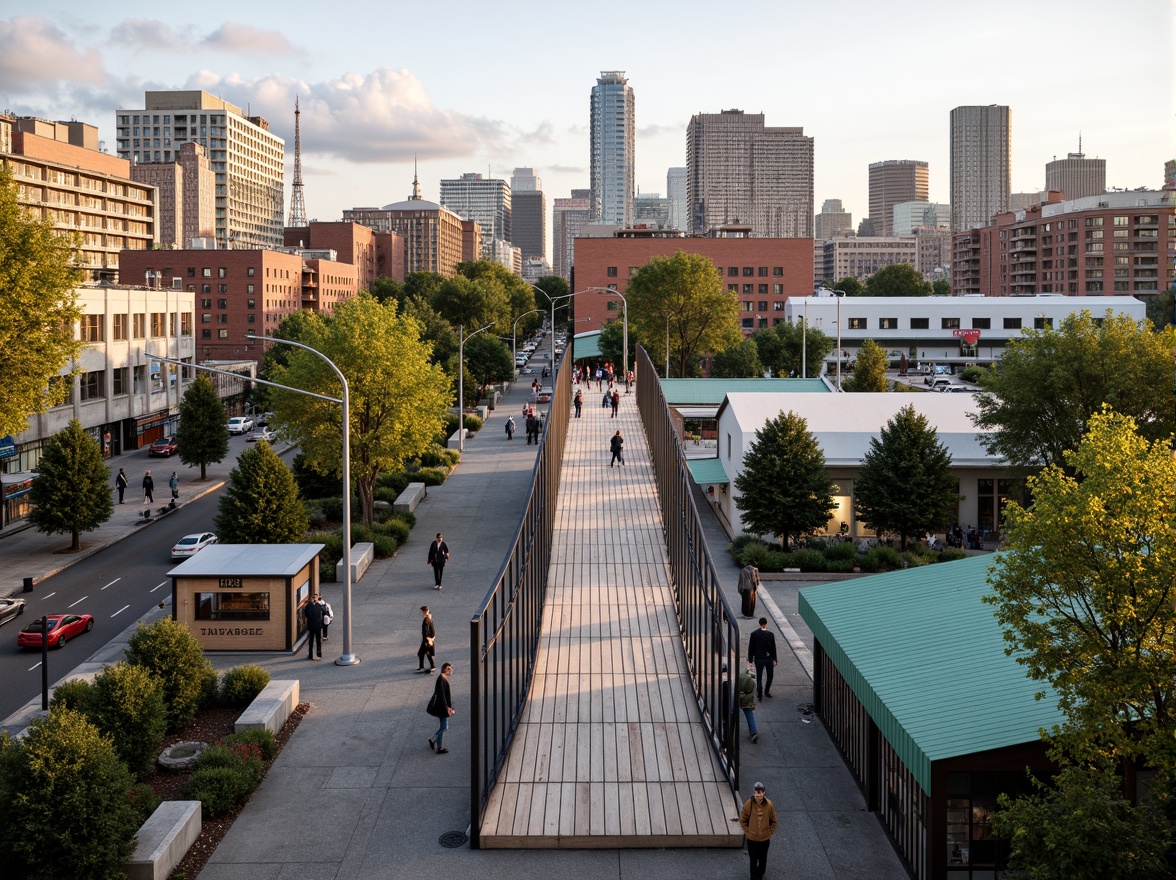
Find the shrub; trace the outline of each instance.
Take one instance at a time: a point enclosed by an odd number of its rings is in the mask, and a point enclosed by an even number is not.
[[[394,516],[377,525],[374,530],[378,533],[394,539],[399,547],[408,541],[411,530],[409,526],[403,519]]]
[[[420,466],[449,468],[456,464],[460,458],[460,453],[456,450],[449,450],[439,446],[434,446],[421,454],[418,459]]]
[[[321,511],[327,522],[334,523],[341,523],[343,516],[343,502],[342,497],[327,497],[316,500],[313,504]]]
[[[884,545],[877,545],[870,548],[862,558],[861,564],[864,571],[883,571],[896,569],[901,567],[902,557],[894,548]]]
[[[967,555],[963,549],[951,547],[953,548],[947,548],[940,552],[935,562],[948,562],[966,558]]]
[[[981,375],[981,368],[977,366],[968,366],[963,369],[960,374],[962,380],[974,383],[978,383]]]
[[[910,567],[916,567],[931,564],[932,558],[916,551],[909,550],[902,554],[902,559]]]
[[[242,768],[233,766],[220,766],[197,770],[193,773],[184,789],[185,798],[201,801],[203,814],[211,819],[234,809],[245,801],[251,792],[250,781],[250,774]]]
[[[257,743],[243,740],[225,744],[223,740],[204,749],[197,762],[196,771],[211,769],[226,768],[238,770],[249,780],[249,793],[259,784],[264,774],[264,766],[261,749]]]
[[[248,664],[229,669],[222,675],[220,685],[220,699],[226,706],[243,707],[249,705],[271,680],[270,674],[259,666]]]
[[[446,471],[439,468],[423,467],[411,473],[412,481],[419,482],[424,482],[426,486],[437,486],[444,483],[448,475]]]
[[[146,783],[142,783],[132,787],[128,793],[127,798],[135,812],[137,825],[141,826],[162,802],[160,797],[156,794],[152,786]]]
[[[250,743],[256,745],[263,760],[269,760],[275,757],[277,753],[277,745],[273,734],[267,729],[252,729],[227,735],[220,740],[221,745],[231,746],[240,743]]]
[[[307,504],[308,522],[309,527],[317,529],[325,526],[327,522],[327,518],[321,509],[316,506],[312,506]]]
[[[133,774],[140,776],[151,772],[167,728],[167,715],[161,682],[143,667],[120,662],[106,668],[96,677],[85,705],[85,714],[113,744],[119,756]]]
[[[845,573],[849,573],[853,571],[855,566],[860,565],[856,559],[830,559],[826,556],[826,567],[828,572]]]
[[[799,567],[804,572],[821,572],[827,570],[824,553],[819,550],[806,548],[795,552],[791,554],[795,562],[795,567]]]
[[[383,501],[389,504],[393,504],[399,494],[390,487],[376,487],[373,492],[373,498],[377,501]]]
[[[785,568],[792,567],[792,554],[784,553],[780,551],[768,551],[765,555],[760,566],[761,571],[770,572],[782,572]]]
[[[852,541],[842,541],[831,544],[825,548],[824,553],[826,560],[833,561],[837,561],[854,560],[857,556],[857,551],[855,545]]]
[[[290,466],[302,498],[317,498],[330,497],[333,493],[341,491],[341,481],[333,475],[327,475],[321,474],[314,470],[307,464],[305,454],[300,452],[294,456]]]
[[[728,552],[734,557],[747,546],[752,543],[761,540],[749,534],[741,534],[732,541],[728,548]]]
[[[170,618],[163,618],[149,626],[140,625],[136,633],[130,637],[126,654],[128,663],[143,668],[160,682],[167,714],[168,730],[174,732],[191,723],[208,692],[210,679],[215,683],[216,673],[211,664],[204,656],[201,646],[185,625]]]
[[[89,681],[84,679],[71,679],[57,686],[54,690],[50,705],[51,709],[59,707],[71,709],[84,712],[90,695],[91,685]]]
[[[738,561],[741,567],[750,564],[758,568],[762,567],[767,554],[771,550],[764,542],[757,542],[746,546],[741,554],[743,558]]]
[[[374,534],[372,540],[374,557],[378,559],[386,559],[395,556],[400,544],[396,538],[392,536],[384,534]]]
[[[477,433],[481,428],[483,424],[483,420],[479,417],[475,415],[466,415],[464,421],[464,425],[467,430],[472,433]],[[457,431],[455,427],[454,432]]]
[[[384,488],[390,491],[392,502],[406,488],[411,479],[409,475],[404,471],[398,471],[393,473],[383,474],[377,479],[377,488]]]
[[[0,746],[0,839],[6,876],[42,880],[66,879],[95,880],[125,876],[125,866],[134,851],[139,816],[130,795],[133,779],[108,739],[79,712],[61,706],[33,723],[25,739]]]

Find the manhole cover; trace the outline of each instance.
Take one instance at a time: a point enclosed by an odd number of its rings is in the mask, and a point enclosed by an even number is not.
[[[467,841],[467,837],[463,832],[457,831],[452,831],[444,834],[439,838],[439,843],[443,846],[449,848],[457,848],[463,846]]]

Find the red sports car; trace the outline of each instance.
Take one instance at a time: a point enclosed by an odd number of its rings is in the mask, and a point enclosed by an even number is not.
[[[60,648],[71,638],[91,630],[94,625],[94,618],[88,614],[67,614],[63,615],[48,615],[48,646]],[[40,648],[42,641],[42,620],[38,618],[25,626],[18,634],[18,647],[27,647]]]

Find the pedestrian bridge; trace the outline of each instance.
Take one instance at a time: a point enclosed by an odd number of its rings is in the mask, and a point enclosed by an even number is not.
[[[582,418],[571,417],[566,404],[571,379],[561,373],[564,407],[553,407],[550,432],[567,428],[557,472],[547,475],[557,489],[550,510],[551,536],[544,577],[535,586],[537,599],[523,615],[536,619],[529,675],[520,674],[527,664],[526,635],[508,616],[492,631],[474,622],[474,650],[480,654],[474,711],[483,714],[475,754],[475,845],[485,848],[739,847],[743,837],[738,823],[736,737],[729,736],[734,708],[723,665],[732,670],[739,640],[737,627],[712,607],[701,615],[692,612],[675,583],[653,462],[634,394],[622,394],[618,416],[599,406],[600,394],[586,392]],[[514,609],[528,607],[526,565],[507,562],[505,583],[515,582]],[[496,727],[496,713],[508,711],[510,699],[495,699],[519,676],[516,724]],[[618,428],[624,438],[624,465],[610,466],[609,440]],[[500,732],[501,743],[492,760],[486,738]],[[479,772],[492,781],[478,793]],[[723,609],[716,589],[711,599]]]

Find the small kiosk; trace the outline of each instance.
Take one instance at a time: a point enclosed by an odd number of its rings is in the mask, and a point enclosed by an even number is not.
[[[300,609],[318,591],[321,544],[215,544],[204,549],[169,572],[172,582],[173,619],[185,624],[206,651],[292,651],[305,630]]]

